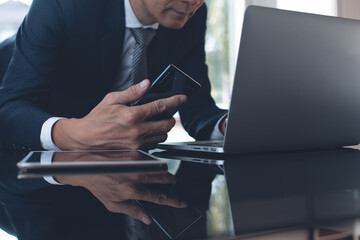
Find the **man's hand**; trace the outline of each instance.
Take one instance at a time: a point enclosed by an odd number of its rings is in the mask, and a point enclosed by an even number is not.
[[[78,176],[60,176],[55,179],[60,183],[75,186],[80,186],[89,190],[97,199],[101,201],[108,210],[112,212],[126,214],[133,218],[137,219],[149,225],[151,223],[151,219],[144,209],[138,205],[130,202],[127,200],[143,200],[161,205],[165,205],[179,208],[183,208],[187,206],[187,203],[180,199],[152,187],[150,184],[175,184],[176,181],[174,176],[169,173],[162,173],[160,174],[140,174],[118,175],[100,175]]]
[[[52,137],[54,142],[57,147],[63,150],[102,149],[135,149],[154,145],[167,140],[167,134],[175,125],[175,118],[158,121],[145,121],[150,117],[155,116],[172,108],[183,104],[186,100],[186,96],[182,95],[178,95],[168,98],[159,100],[138,106],[128,107],[127,104],[141,97],[150,86],[149,80],[145,80],[140,83],[131,87],[124,91],[120,92],[112,92],[106,95],[104,99],[86,116],[80,119],[66,119],[60,120],[53,126],[52,133]]]
[[[151,224],[151,219],[144,209],[137,204],[132,203],[130,200],[141,200],[163,205],[181,208],[186,207],[188,204],[178,197],[173,196],[166,192],[154,187],[154,185],[172,185],[176,183],[176,177],[167,172],[155,172],[147,174],[141,173],[115,174],[108,174],[102,175],[98,174],[92,175],[58,176],[54,177],[58,183],[83,187],[90,191],[98,200],[102,202],[107,209],[112,212],[126,214],[133,218],[140,220],[147,224]],[[53,156],[53,163],[70,162],[93,162],[132,161],[136,161],[144,158],[143,154],[137,151],[83,152],[56,152]]]

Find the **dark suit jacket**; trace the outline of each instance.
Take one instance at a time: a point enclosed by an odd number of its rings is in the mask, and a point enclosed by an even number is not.
[[[15,148],[24,147],[34,149],[41,149],[40,133],[43,123],[49,118],[55,116],[81,118],[97,105],[110,90],[115,80],[121,58],[125,27],[124,12],[124,4],[122,0],[34,0],[29,12],[17,34],[13,58],[5,75],[0,90],[0,135],[6,144]],[[156,36],[151,43],[148,49],[149,76],[152,81],[162,72],[169,63],[175,64],[201,83],[203,87],[185,105],[180,113],[183,125],[190,135],[198,139],[204,139],[208,137],[217,121],[226,112],[217,108],[210,94],[210,84],[208,79],[204,48],[207,11],[203,5],[182,30],[171,30],[160,26]]]
[[[0,43],[0,84],[5,74],[7,68],[10,62],[12,55],[14,47],[14,44],[15,36],[14,36],[7,39]]]

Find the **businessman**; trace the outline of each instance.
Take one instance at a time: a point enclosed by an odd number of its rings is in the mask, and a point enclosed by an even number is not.
[[[0,87],[0,135],[6,145],[16,149],[45,149],[50,150],[139,148],[153,145],[166,140],[167,134],[175,124],[175,120],[147,121],[148,118],[176,106],[183,105],[180,115],[183,126],[195,139],[207,139],[224,133],[226,111],[217,108],[211,96],[204,48],[207,12],[203,0],[34,0],[29,12],[17,33],[13,56]],[[175,96],[134,107],[128,107],[127,104],[141,97],[149,87],[151,83],[171,62],[201,83],[202,87],[189,99],[182,95]]]

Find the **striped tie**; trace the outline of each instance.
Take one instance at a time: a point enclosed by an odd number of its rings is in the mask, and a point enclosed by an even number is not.
[[[156,34],[156,30],[149,28],[132,28],[131,31],[135,39],[136,43],[134,49],[133,60],[132,64],[133,64],[131,73],[131,77],[132,85],[136,84],[140,82],[146,78],[148,78],[147,57],[147,47]]]

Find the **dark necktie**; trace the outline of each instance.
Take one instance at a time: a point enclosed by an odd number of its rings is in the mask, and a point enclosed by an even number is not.
[[[134,49],[131,76],[132,85],[136,84],[140,82],[146,78],[148,78],[147,55],[147,47],[156,34],[156,30],[149,28],[132,28],[131,31],[135,39],[136,43]]]

